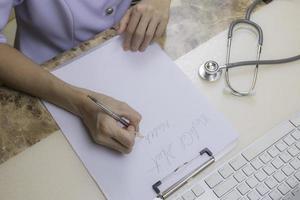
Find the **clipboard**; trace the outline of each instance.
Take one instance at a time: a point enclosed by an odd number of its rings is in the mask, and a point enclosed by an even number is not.
[[[155,183],[152,185],[152,189],[154,190],[157,195],[157,199],[161,199],[163,200],[167,198],[173,194],[179,189],[187,183],[191,179],[196,176],[205,169],[215,162],[215,158],[213,154],[209,149],[210,148],[203,148],[199,153],[199,155],[191,160],[184,163],[180,166],[178,167],[168,175]],[[189,164],[203,155],[207,155],[209,158],[202,164],[197,167],[169,186],[166,187],[166,189],[162,190],[160,188],[165,182],[164,180],[175,174],[176,172],[186,165],[190,165]]]
[[[217,155],[236,140],[238,135],[231,126],[210,104],[158,45],[153,44],[143,53],[124,52],[122,48],[122,39],[118,37],[109,41],[102,46],[92,50],[85,55],[52,72],[56,76],[73,85],[109,95],[119,100],[126,102],[142,114],[143,118],[140,129],[145,137],[136,141],[133,151],[128,155],[120,155],[93,142],[79,118],[52,105],[46,103],[47,108],[54,117],[66,137],[92,177],[102,190],[108,200],[139,200],[141,196],[145,199],[149,200],[158,196],[162,199],[168,197],[189,180],[212,163]]]

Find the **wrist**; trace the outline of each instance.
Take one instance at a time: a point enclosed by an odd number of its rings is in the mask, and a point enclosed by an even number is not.
[[[88,95],[92,95],[93,97],[93,92],[89,90],[83,88],[79,88],[72,86],[73,94],[71,97],[70,105],[72,105],[74,111],[73,113],[82,119],[85,114],[86,113],[90,113],[97,112],[98,108],[95,105],[88,97]]]
[[[69,87],[70,89],[69,95],[67,95],[67,100],[66,98],[67,106],[67,110],[71,112],[79,117],[82,117],[82,113],[83,107],[86,103],[87,97],[87,93],[85,92],[81,89],[70,85]]]

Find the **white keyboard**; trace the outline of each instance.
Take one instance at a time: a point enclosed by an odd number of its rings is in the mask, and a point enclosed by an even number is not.
[[[230,161],[226,163],[202,180],[195,183],[189,188],[175,197],[174,200],[263,200],[300,200],[300,114],[296,117],[286,121],[277,126],[260,139],[252,144],[236,156]]]

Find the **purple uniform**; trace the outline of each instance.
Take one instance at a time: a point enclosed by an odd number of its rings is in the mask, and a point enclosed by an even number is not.
[[[59,53],[71,48],[83,41],[87,40],[96,34],[118,23],[129,7],[132,0],[0,0],[0,31],[4,28],[7,23],[11,10],[15,8],[17,24],[17,31],[15,43],[15,47],[25,54],[27,56],[38,63],[41,63],[53,57]],[[5,43],[6,40],[3,34],[0,34],[0,43]]]

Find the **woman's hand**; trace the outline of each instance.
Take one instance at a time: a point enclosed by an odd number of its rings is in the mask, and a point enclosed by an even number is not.
[[[168,22],[169,16],[170,0],[142,0],[141,2],[134,6],[129,9],[122,19],[119,26],[118,31],[119,34],[125,33],[125,37],[123,46],[125,50],[140,51],[144,51],[150,43],[153,40],[160,37],[164,34]]]
[[[83,99],[79,110],[81,118],[88,129],[93,139],[96,143],[126,154],[131,152],[134,145],[135,141],[136,134],[139,128],[139,124],[141,119],[141,115],[124,102],[121,102],[108,96],[90,91],[86,90],[83,90],[86,95]],[[117,121],[112,118],[99,109],[94,102],[87,97],[87,95],[94,97],[107,106],[114,112],[119,115],[129,120],[130,126],[126,128],[122,128]]]
[[[135,139],[135,134],[138,128],[141,117],[139,114],[126,104],[107,96],[73,86],[59,79],[49,72],[33,62],[15,49],[7,45],[0,44],[0,81],[6,86],[21,91],[25,92],[43,99],[60,107],[80,117],[83,121],[89,130],[91,135],[95,142],[123,153],[129,153],[133,147]],[[128,119],[131,125],[127,128],[121,128],[117,122],[109,116],[105,114],[97,107],[95,103],[86,96],[90,95],[102,102],[109,107],[116,113]]]

